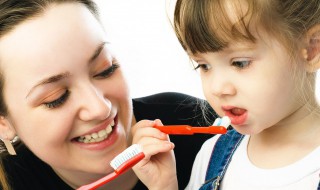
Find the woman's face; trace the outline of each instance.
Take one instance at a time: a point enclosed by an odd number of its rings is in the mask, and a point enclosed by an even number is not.
[[[112,170],[108,162],[127,147],[128,130],[131,125],[132,107],[126,82],[115,58],[108,48],[103,30],[100,24],[86,7],[79,4],[68,3],[49,7],[42,15],[22,23],[0,40],[0,46],[1,68],[4,74],[5,83],[4,90],[4,96],[9,112],[8,120],[18,136],[38,157],[50,165],[61,174],[68,171],[80,171],[104,174]]]

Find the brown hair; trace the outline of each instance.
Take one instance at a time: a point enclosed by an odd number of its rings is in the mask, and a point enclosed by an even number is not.
[[[234,40],[248,40],[254,42],[256,39],[252,32],[257,26],[261,26],[268,33],[275,37],[285,45],[290,52],[295,51],[298,43],[308,29],[320,22],[320,0],[295,0],[294,3],[290,0],[200,0],[177,0],[174,15],[174,26],[175,32],[183,48],[191,53],[197,53],[212,52],[221,50],[227,46],[229,41]],[[226,11],[230,8],[226,4],[231,2],[235,5],[243,6],[246,4],[246,9],[237,10],[238,22],[234,23]]]
[[[259,32],[264,32],[278,40],[287,50],[289,55],[293,62],[299,64],[292,64],[293,74],[293,79],[297,80],[297,86],[300,90],[300,96],[302,101],[314,98],[314,93],[311,98],[311,93],[305,93],[314,91],[315,87],[316,73],[298,72],[298,65],[303,63],[294,60],[301,60],[300,51],[305,44],[303,40],[308,30],[320,23],[320,0],[225,0],[177,0],[174,11],[173,26],[177,37],[182,47],[186,50],[188,54],[193,54],[220,51],[227,47],[230,42],[235,41],[248,41],[254,43],[259,36]],[[229,8],[232,8],[234,15],[230,15]],[[232,16],[236,16],[236,22]]]
[[[99,22],[99,15],[98,10],[96,5],[93,1],[89,0],[0,0],[0,39],[5,35],[11,32],[18,25],[29,19],[31,19],[44,13],[47,8],[54,4],[69,3],[78,3],[83,5],[88,8],[88,9],[96,18]],[[4,74],[0,68],[0,116],[4,116],[4,117],[8,115],[8,111],[7,106],[4,99],[3,93],[4,85],[5,85]],[[3,190],[9,190],[10,187],[7,181],[1,159],[0,160],[0,182]],[[4,146],[1,141],[0,147],[0,151],[2,156],[6,154]]]

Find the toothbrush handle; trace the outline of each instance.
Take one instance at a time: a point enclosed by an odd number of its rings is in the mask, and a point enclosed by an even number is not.
[[[192,127],[193,132],[195,133],[210,134],[223,134],[227,133],[227,129],[225,127],[221,126],[211,126],[207,127]]]
[[[168,125],[166,126],[154,126],[154,128],[156,128],[161,131],[167,134],[178,135],[192,135],[196,133],[209,134],[223,134],[227,133],[227,129],[225,127],[221,126],[217,126],[201,127],[192,127],[188,125]]]
[[[82,186],[76,190],[94,190],[103,185],[111,181],[117,177],[118,175],[118,174],[114,172],[90,184]]]

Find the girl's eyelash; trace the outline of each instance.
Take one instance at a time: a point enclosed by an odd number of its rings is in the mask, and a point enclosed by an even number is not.
[[[110,75],[114,73],[116,69],[120,67],[118,64],[114,63],[110,66],[112,67],[110,67],[98,74],[94,75],[94,77],[105,78],[109,77]]]
[[[208,71],[210,68],[211,67],[207,64],[198,64],[197,67],[196,65],[194,69],[197,70],[199,69],[204,71]]]
[[[51,109],[56,108],[60,106],[66,101],[70,94],[70,91],[68,90],[66,90],[64,94],[57,99],[53,101],[45,103],[43,104],[47,107]]]
[[[245,60],[241,61],[232,61],[231,65],[237,67],[239,69],[243,69],[249,67],[251,65],[252,61],[248,60]]]

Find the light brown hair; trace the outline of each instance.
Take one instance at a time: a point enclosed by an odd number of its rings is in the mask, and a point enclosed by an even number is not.
[[[15,27],[27,20],[40,16],[51,6],[56,4],[69,3],[78,3],[84,5],[99,21],[99,16],[96,4],[90,0],[0,0],[0,41],[1,38],[15,29]],[[4,74],[0,67],[0,116],[6,117],[9,113],[7,107],[3,94],[3,90],[5,85],[5,73]],[[0,177],[1,189],[5,190],[9,190],[10,188],[9,184],[6,178],[5,172],[2,164],[2,160],[0,158]],[[0,146],[1,158],[7,154],[5,147],[1,140]],[[19,183],[18,181],[13,183]]]
[[[305,61],[298,61],[301,57],[301,49],[305,47],[307,43],[313,42],[304,42],[304,37],[309,29],[320,24],[320,0],[224,0],[177,0],[174,12],[173,25],[177,38],[184,49],[190,55],[199,53],[214,52],[220,51],[227,47],[229,43],[236,41],[245,41],[255,43],[261,31],[266,33],[277,40],[285,47],[292,62],[297,64],[292,64],[293,74],[293,80],[297,81],[296,88],[299,88],[301,99],[297,100],[304,102],[311,99],[314,99],[315,91],[316,72],[309,73],[298,70]],[[229,13],[236,15],[236,23],[234,18]],[[230,3],[232,7],[234,11],[230,11]],[[314,107],[309,108],[314,110]]]

